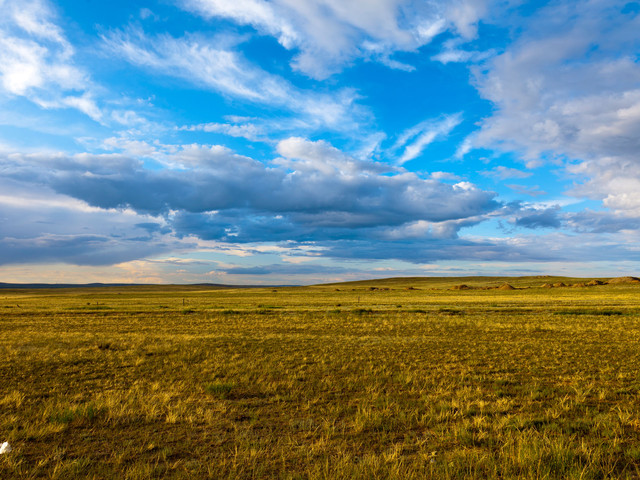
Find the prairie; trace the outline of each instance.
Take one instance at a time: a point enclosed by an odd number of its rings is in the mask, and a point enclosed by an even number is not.
[[[640,478],[640,284],[630,283],[542,289],[541,284],[585,284],[593,279],[468,277],[464,278],[405,278],[305,287],[241,289],[171,286],[0,290],[0,442],[9,441],[13,451],[0,455],[0,478],[117,479],[175,478],[322,479],[336,478],[457,479],[467,478],[538,479]],[[515,289],[495,289],[506,281]]]

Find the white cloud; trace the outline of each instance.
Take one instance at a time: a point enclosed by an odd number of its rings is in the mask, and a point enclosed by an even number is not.
[[[616,157],[609,156],[583,162],[568,167],[569,172],[587,178],[584,183],[573,188],[571,194],[593,199],[602,200],[604,206],[612,210],[616,213],[632,217],[640,217],[640,159],[636,158]]]
[[[312,77],[320,79],[339,71],[356,58],[370,58],[378,60],[392,68],[411,70],[411,66],[390,58],[397,51],[412,51],[432,41],[434,37],[448,30],[468,40],[475,36],[477,23],[486,13],[488,0],[423,1],[419,0],[372,0],[364,2],[337,0],[275,0],[270,2],[258,0],[182,0],[183,7],[206,18],[225,18],[244,25],[251,25],[262,34],[274,36],[286,49],[294,49],[298,52],[291,64],[294,68]]]
[[[47,2],[38,0],[17,1],[13,0],[5,0],[2,4],[2,15],[0,19],[0,88],[8,94],[25,97],[44,108],[75,108],[97,121],[101,119],[102,114],[92,97],[90,81],[86,73],[73,63],[74,49],[65,38],[63,32],[55,23],[55,14]]]
[[[501,166],[496,166],[491,170],[480,172],[484,175],[502,180],[507,179],[519,179],[528,178],[534,174],[531,172],[526,172],[518,169]]]
[[[130,29],[126,31],[116,31],[102,37],[106,46],[111,52],[121,56],[134,65],[150,69],[229,96],[258,104],[270,106],[302,114],[302,123],[317,124],[330,128],[350,129],[354,127],[359,111],[354,104],[355,94],[348,90],[343,90],[334,95],[316,93],[299,89],[283,78],[269,73],[250,63],[234,50],[234,39],[218,37],[216,41],[195,35],[179,38],[163,35],[149,38],[140,30]]]
[[[139,12],[139,15],[141,19],[145,20],[150,18],[154,20],[158,20],[159,18],[153,11],[148,8],[144,7],[146,8],[141,8]]]
[[[281,141],[277,145],[277,152],[284,157],[274,161],[274,163],[296,172],[320,172],[324,175],[330,176],[335,174],[348,177],[362,175],[369,173],[380,173],[389,171],[389,167],[385,165],[363,160],[358,160],[344,153],[324,141],[312,142],[300,137],[291,137]]]
[[[437,140],[447,136],[450,132],[462,122],[462,114],[458,114],[446,116],[438,120],[426,120],[402,132],[390,151],[393,154],[399,150],[403,150],[397,162],[400,166],[401,165],[420,156],[428,145]]]
[[[461,177],[457,175],[450,172],[436,171],[437,172],[432,172],[430,176],[434,179],[437,180],[454,180],[456,181],[461,180]]]
[[[466,39],[470,39],[476,36],[477,32],[477,23],[487,12],[487,2],[481,0],[455,1],[445,3],[446,7],[447,17],[455,27],[462,37]]]
[[[99,122],[102,117],[102,112],[90,94],[86,93],[80,96],[67,96],[61,99],[61,104],[75,108],[84,113],[95,121]]]
[[[444,43],[444,49],[439,53],[431,57],[431,58],[444,64],[466,62],[472,62],[476,63],[488,59],[496,54],[495,50],[492,49],[484,51],[472,50],[465,50],[459,47],[464,43],[464,39],[457,38],[456,39],[450,40]]]
[[[102,142],[102,147],[107,150],[112,151],[119,151],[135,157],[155,157],[158,153],[158,147],[150,144],[148,142],[140,140],[135,140],[124,137],[109,137]]]
[[[186,131],[198,131],[210,133],[219,133],[235,137],[244,138],[251,141],[256,141],[267,140],[265,128],[252,122],[242,123],[223,123],[211,122],[209,123],[185,126],[179,127],[179,130]]]
[[[188,9],[198,13],[208,19],[215,17],[229,18],[243,24],[249,24],[276,37],[283,46],[289,49],[298,38],[294,28],[282,16],[278,15],[271,4],[265,1],[259,0],[183,0],[183,5]]]
[[[574,189],[572,193],[598,200],[616,213],[625,212],[629,215],[640,215],[640,166],[640,65],[636,59],[640,44],[640,15],[622,12],[626,1],[555,1],[541,9],[529,22],[521,37],[504,52],[476,70],[476,83],[482,95],[494,103],[496,112],[483,122],[481,130],[470,140],[474,147],[495,148],[519,152],[530,167],[551,161],[557,164],[567,164],[567,171],[578,176],[581,186]]]
[[[515,184],[507,184],[506,186],[511,189],[523,195],[536,196],[546,195],[548,192],[542,191],[538,185],[532,186],[521,185]]]

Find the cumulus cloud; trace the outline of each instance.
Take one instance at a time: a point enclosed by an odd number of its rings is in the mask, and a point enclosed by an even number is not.
[[[531,167],[549,161],[566,166],[566,171],[576,176],[577,186],[571,194],[602,201],[615,215],[640,216],[640,156],[640,65],[636,59],[640,44],[640,17],[634,9],[627,9],[627,1],[559,1],[542,8],[531,20],[523,35],[503,53],[475,71],[477,85],[481,94],[495,105],[495,113],[485,120],[480,131],[472,139],[473,146],[517,151]]]
[[[640,217],[640,194],[640,159],[635,152],[629,152],[629,154],[614,156],[607,155],[568,166],[569,172],[587,178],[586,181],[572,189],[572,194],[582,196],[593,199],[602,200],[604,206],[612,210],[617,214],[629,216]]]
[[[182,0],[183,7],[208,19],[215,18],[225,18],[242,25],[250,25],[262,34],[275,37],[284,48],[298,51],[291,64],[294,68],[312,77],[320,79],[339,71],[356,58],[369,58],[380,61],[392,68],[411,70],[411,66],[391,58],[396,51],[414,51],[445,31],[449,31],[463,39],[471,39],[476,35],[477,24],[486,13],[489,0],[464,0],[423,2],[418,0],[378,0],[371,2],[360,2],[336,0],[240,0]]]

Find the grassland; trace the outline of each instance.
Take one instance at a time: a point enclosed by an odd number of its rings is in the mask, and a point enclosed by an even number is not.
[[[508,280],[516,290],[450,290],[461,282],[473,287],[499,286],[505,279],[487,278],[445,279],[403,279],[298,288],[238,289],[209,289],[182,287],[149,287],[0,291],[0,442],[9,441],[14,451],[0,456],[0,478],[265,478],[302,479],[351,478],[443,479],[454,478],[592,479],[640,478],[640,284],[622,284],[575,288],[540,288],[541,283],[574,283],[585,280],[531,277]]]

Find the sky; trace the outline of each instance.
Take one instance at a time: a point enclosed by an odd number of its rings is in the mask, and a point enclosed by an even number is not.
[[[640,2],[609,0],[162,0],[152,1],[0,0],[0,282],[117,282],[150,283],[303,284],[401,276],[530,275],[619,276],[640,272]]]

